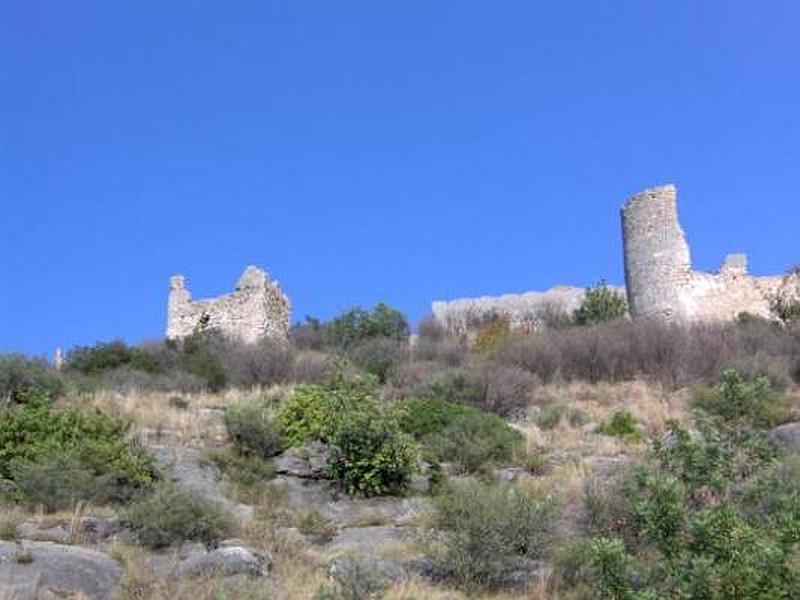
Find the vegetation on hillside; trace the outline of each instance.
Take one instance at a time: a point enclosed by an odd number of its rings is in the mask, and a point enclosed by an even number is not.
[[[122,525],[142,548],[157,549],[194,541],[211,547],[233,534],[260,540],[267,552],[287,552],[274,532],[291,525],[310,539],[331,541],[339,526],[321,513],[291,514],[270,484],[284,452],[320,452],[323,477],[339,498],[418,495],[430,508],[414,525],[424,534],[424,572],[431,584],[478,595],[503,590],[512,595],[535,580],[542,597],[611,600],[785,598],[800,596],[796,565],[800,549],[800,460],[776,442],[773,427],[799,420],[800,329],[788,311],[778,323],[744,316],[733,323],[686,326],[626,320],[624,300],[602,284],[589,290],[582,306],[572,315],[552,316],[557,325],[529,335],[515,331],[501,318],[486,320],[471,340],[452,337],[429,320],[420,325],[418,340],[409,345],[407,318],[386,305],[348,311],[326,323],[311,318],[294,328],[289,346],[239,344],[210,329],[181,341],[130,346],[119,340],[71,350],[60,372],[44,361],[14,354],[0,356],[0,500],[15,510],[73,511],[86,503],[116,511]],[[196,397],[210,398],[228,435],[207,454],[235,499],[254,505],[256,518],[241,527],[219,503],[169,482],[141,446],[118,400],[164,398],[149,423],[160,436],[159,409],[178,422],[192,414]],[[385,589],[388,584],[358,567],[336,585],[320,587],[320,598]],[[628,395],[638,381],[653,394],[642,401]]]

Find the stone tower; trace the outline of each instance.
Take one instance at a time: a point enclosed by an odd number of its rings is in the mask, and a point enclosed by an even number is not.
[[[669,319],[681,319],[685,316],[679,290],[688,284],[691,277],[691,261],[689,248],[678,220],[676,190],[673,184],[649,189],[630,198],[622,210],[622,221],[625,275],[630,313],[634,317],[659,317]]]
[[[717,273],[693,270],[687,241],[678,220],[675,186],[670,185],[647,190],[630,198],[622,210],[625,276],[630,313],[634,318],[651,317],[687,322],[732,320],[744,313],[768,319],[776,318],[776,301],[792,302],[800,300],[800,273],[790,273],[783,276],[753,277],[748,273],[747,258],[745,254],[728,254]]]
[[[177,275],[170,278],[170,289],[168,303],[168,318],[166,335],[167,339],[181,339],[200,329],[216,329],[228,337],[247,343],[253,343],[266,339],[282,343],[287,342],[290,322],[290,302],[276,281],[272,281],[265,271],[254,266],[248,266],[237,282],[234,292],[214,298],[193,301],[183,276]]]

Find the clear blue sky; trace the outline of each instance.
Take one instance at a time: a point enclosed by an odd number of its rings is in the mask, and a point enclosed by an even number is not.
[[[697,267],[714,270],[728,251],[748,251],[754,273],[781,272],[800,259],[800,4],[794,0],[622,2],[447,1],[357,2],[311,0],[213,2],[9,0],[0,3],[0,347],[37,354],[121,336],[131,342],[162,336],[169,277],[181,272],[196,298],[229,291],[247,263],[262,265],[280,280],[293,302],[295,320],[310,314],[326,318],[347,307],[384,300],[418,318],[438,299],[623,280],[618,209],[628,195],[653,185],[674,181]]]

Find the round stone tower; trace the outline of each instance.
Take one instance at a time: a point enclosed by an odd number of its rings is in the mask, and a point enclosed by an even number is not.
[[[656,317],[670,320],[684,318],[685,308],[680,295],[689,283],[691,276],[691,262],[689,248],[678,220],[676,200],[676,189],[673,184],[649,189],[630,198],[622,209],[622,221],[625,275],[630,314],[635,318],[644,317]]]

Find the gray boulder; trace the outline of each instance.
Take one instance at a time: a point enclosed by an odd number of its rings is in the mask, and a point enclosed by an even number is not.
[[[259,577],[264,575],[271,565],[263,556],[243,546],[225,546],[206,552],[193,554],[181,561],[173,571],[173,576],[181,578],[186,577],[247,575]]]
[[[219,481],[221,475],[218,468],[210,462],[202,451],[196,448],[188,447],[167,447],[165,448],[151,448],[152,454],[159,466],[165,470],[176,485],[187,490],[194,490],[221,505],[240,519],[248,519],[252,517],[253,507],[235,502],[226,496]]]
[[[79,596],[95,600],[104,600],[114,598],[123,572],[119,564],[108,556],[98,551],[74,546],[68,546],[45,542],[26,542],[22,544],[0,541],[0,595],[3,599],[58,598]]]
[[[777,442],[793,452],[800,452],[800,422],[793,422],[791,423],[787,423],[774,428],[770,432],[770,437]]]
[[[291,448],[273,460],[278,474],[304,478],[316,479],[325,478],[330,453],[326,444],[315,441],[300,447]]]

